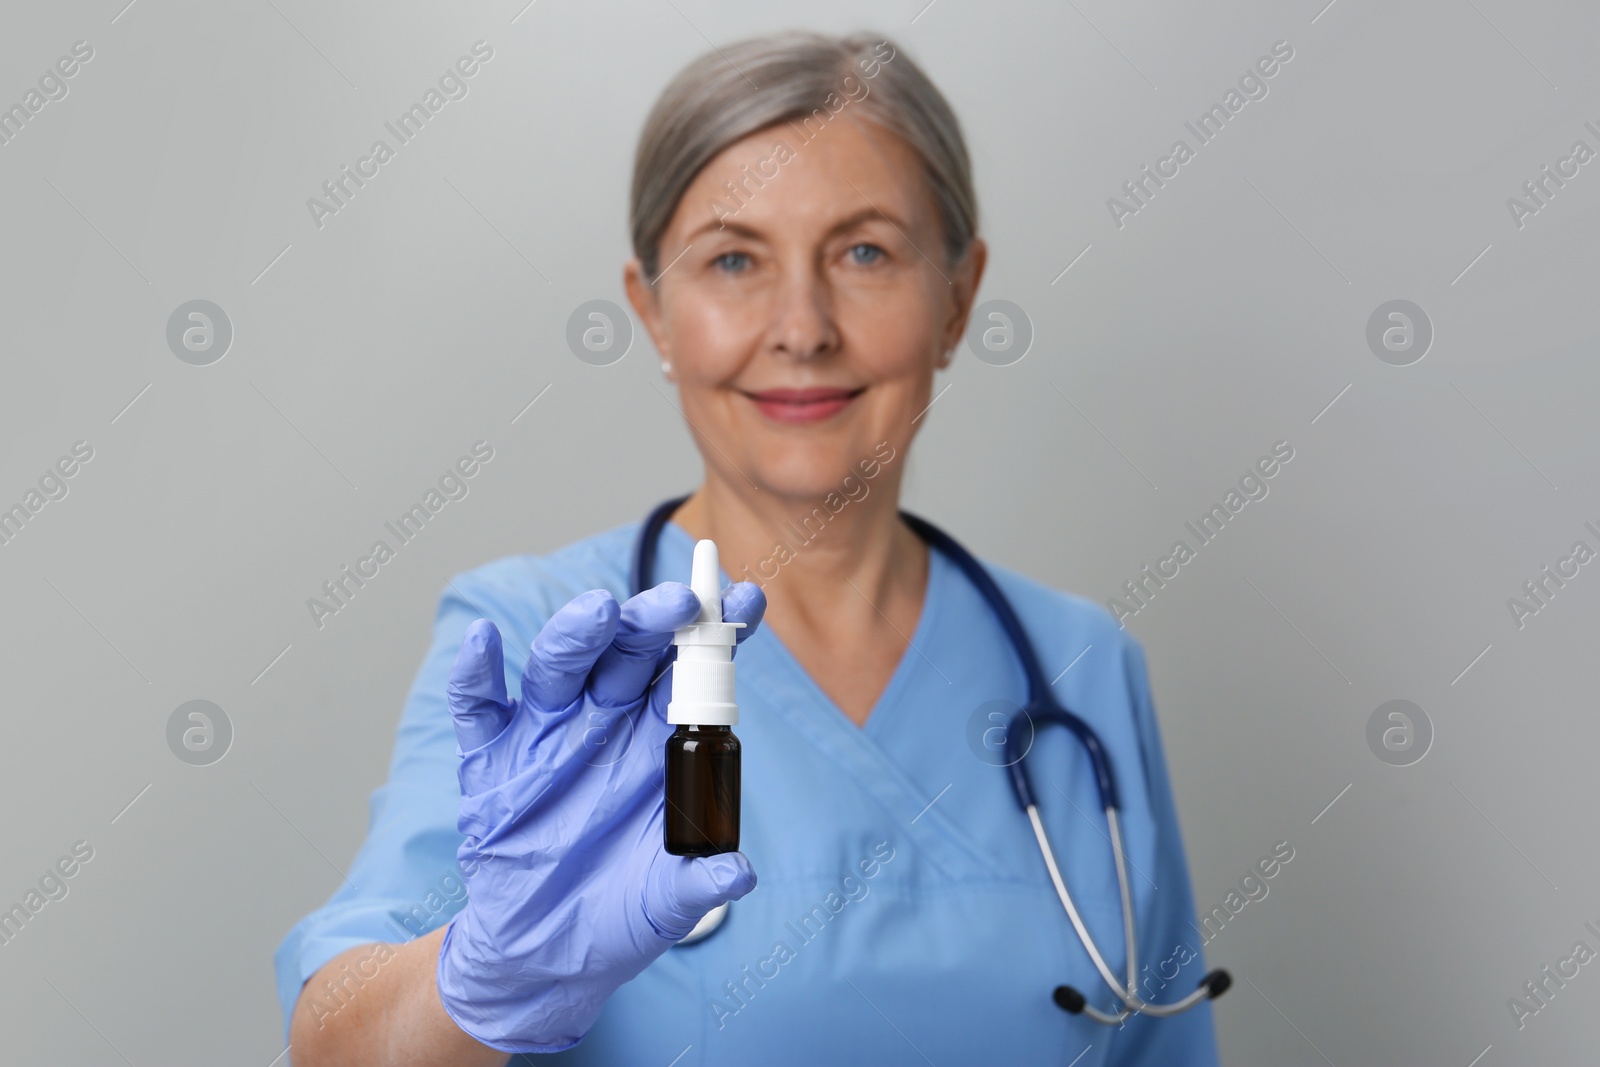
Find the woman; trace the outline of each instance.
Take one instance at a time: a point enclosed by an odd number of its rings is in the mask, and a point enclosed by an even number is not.
[[[370,832],[344,887],[289,935],[276,956],[294,1064],[503,1064],[510,1052],[554,1053],[553,1062],[671,1064],[961,1063],[1214,1064],[1210,1006],[1165,1019],[1139,1012],[1110,1030],[1052,1003],[1051,990],[1069,984],[1106,1012],[1116,1006],[1068,921],[1012,794],[999,739],[1026,691],[1016,652],[972,582],[901,519],[897,504],[909,446],[964,329],[986,263],[966,150],[952,110],[908,56],[881,38],[789,34],[727,46],[689,65],[661,96],[641,135],[632,190],[633,259],[624,270],[628,296],[659,352],[705,463],[705,479],[661,531],[653,576],[687,579],[695,539],[714,539],[728,576],[724,615],[746,624],[736,659],[744,760],[743,852],[692,860],[663,853],[661,770],[671,672],[653,682],[674,630],[695,616],[693,593],[675,580],[629,596],[637,525],[606,532],[547,557],[510,557],[455,577],[440,604],[434,639],[404,711],[389,781],[374,797]],[[989,566],[1043,662],[1055,696],[1098,731],[1118,777],[1143,997],[1171,1002],[1204,974],[1179,831],[1139,646],[1098,607]],[[1126,972],[1118,882],[1089,760],[1065,729],[1038,732],[1028,759],[1044,818],[1084,921],[1119,977]],[[725,924],[705,940],[674,947],[709,910],[733,900]]]

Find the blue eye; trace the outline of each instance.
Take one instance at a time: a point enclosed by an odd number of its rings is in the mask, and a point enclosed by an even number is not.
[[[748,266],[750,258],[747,253],[739,252],[728,252],[715,257],[712,262],[714,267],[729,272],[739,272]]]
[[[853,262],[864,265],[874,262],[884,254],[883,250],[878,246],[868,243],[861,243],[851,247],[850,252]]]

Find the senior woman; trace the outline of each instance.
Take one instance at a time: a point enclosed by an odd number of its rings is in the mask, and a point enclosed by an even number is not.
[[[510,1053],[571,1064],[935,1063],[1214,1064],[1210,1005],[1168,1017],[1136,1010],[1108,1029],[1052,991],[1069,985],[1104,1015],[1120,1007],[1070,923],[1007,777],[1002,709],[1027,702],[1027,682],[1014,645],[976,583],[897,510],[911,442],[965,328],[986,263],[967,152],[952,109],[908,55],[881,37],[787,34],[725,46],[688,65],[666,89],[645,124],[634,165],[627,294],[655,344],[705,464],[704,480],[653,537],[654,577],[687,578],[696,538],[716,540],[727,576],[724,616],[746,624],[736,658],[744,760],[743,851],[693,859],[662,851],[662,770],[670,636],[699,606],[680,582],[631,589],[639,524],[608,531],[549,555],[506,558],[456,576],[441,599],[433,642],[404,709],[388,783],[373,796],[370,831],[344,886],[288,935],[276,958],[295,1067],[329,1064],[503,1064]],[[1015,611],[1057,698],[1097,732],[1115,775],[1138,949],[1128,964],[1119,883],[1091,759],[1067,730],[1038,731],[1027,757],[1042,815],[1083,922],[1117,978],[1131,974],[1136,996],[1169,1004],[1204,975],[1186,866],[1141,650],[1099,607],[991,565],[984,568]],[[706,914],[732,900],[724,922],[704,940],[684,941]]]

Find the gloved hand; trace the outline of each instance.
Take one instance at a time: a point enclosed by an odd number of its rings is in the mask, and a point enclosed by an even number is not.
[[[693,859],[663,851],[663,770],[671,671],[652,686],[675,629],[694,620],[699,602],[688,586],[668,581],[619,605],[609,592],[596,590],[579,595],[552,616],[532,643],[518,701],[507,701],[500,631],[488,620],[478,619],[467,630],[447,687],[461,755],[459,829],[467,836],[457,852],[469,897],[444,934],[436,980],[443,1005],[457,1025],[480,1042],[501,1051],[546,1053],[571,1048],[587,1033],[610,994],[688,933],[714,907],[749,893],[756,876],[741,852]],[[757,627],[767,604],[759,586],[739,582],[724,591],[724,619],[746,623],[741,641]]]

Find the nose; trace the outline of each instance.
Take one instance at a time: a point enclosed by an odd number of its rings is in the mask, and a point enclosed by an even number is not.
[[[833,311],[833,300],[824,279],[819,277],[816,270],[796,264],[785,272],[777,293],[769,327],[768,350],[776,356],[796,360],[809,360],[838,350],[840,338]]]

